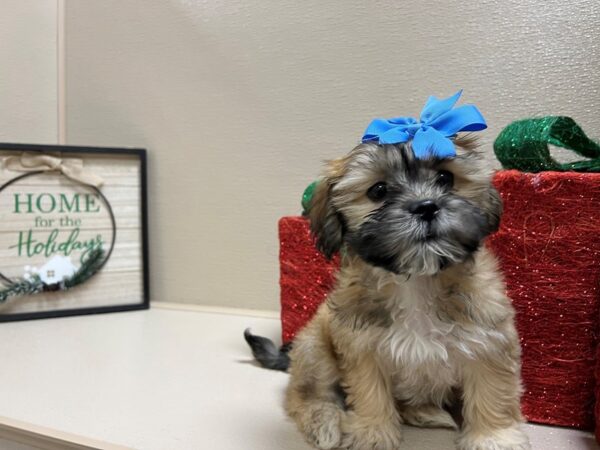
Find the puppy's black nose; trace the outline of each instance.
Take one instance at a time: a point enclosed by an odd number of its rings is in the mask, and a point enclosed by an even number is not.
[[[422,220],[430,222],[433,220],[439,211],[439,207],[434,201],[430,200],[423,200],[414,202],[408,208],[411,213],[420,216]]]

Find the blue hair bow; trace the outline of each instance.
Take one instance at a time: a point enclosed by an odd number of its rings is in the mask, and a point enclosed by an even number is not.
[[[473,105],[463,105],[452,109],[462,94],[462,89],[449,98],[440,100],[433,96],[429,97],[420,115],[420,122],[411,117],[401,117],[389,119],[375,119],[368,126],[362,139],[362,143],[371,142],[382,144],[392,144],[403,143],[413,140],[412,147],[416,158],[425,159],[429,157],[446,158],[454,157],[456,154],[453,142],[448,138],[462,131],[478,131],[488,128],[485,120],[479,110]]]

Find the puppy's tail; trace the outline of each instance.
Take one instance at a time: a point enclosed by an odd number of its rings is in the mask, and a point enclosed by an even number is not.
[[[285,371],[289,368],[290,361],[288,353],[291,348],[291,343],[285,344],[279,350],[272,341],[264,337],[253,335],[248,327],[244,333],[244,337],[251,349],[254,357],[261,365],[263,367],[274,370]]]

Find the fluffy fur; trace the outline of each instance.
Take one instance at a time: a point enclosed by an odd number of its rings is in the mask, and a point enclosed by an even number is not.
[[[498,228],[502,205],[490,181],[491,173],[470,140],[457,140],[457,157],[450,160],[415,160],[409,145],[386,145],[362,144],[342,158],[329,162],[314,196],[310,214],[311,226],[318,247],[328,256],[342,249],[342,265],[334,289],[308,325],[298,335],[289,354],[291,377],[284,406],[308,441],[320,449],[388,450],[401,448],[401,422],[424,427],[460,427],[447,409],[452,405],[461,404],[460,434],[456,445],[463,450],[523,450],[531,447],[520,426],[520,347],[514,324],[514,312],[494,257],[482,244],[485,237]],[[374,193],[374,185],[385,183],[385,190]]]

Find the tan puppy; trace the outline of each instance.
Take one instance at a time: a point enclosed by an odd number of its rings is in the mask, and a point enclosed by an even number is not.
[[[310,214],[311,226],[318,247],[329,256],[341,249],[343,257],[336,287],[308,325],[296,336],[289,357],[290,382],[286,396],[286,409],[308,441],[320,449],[388,450],[401,448],[401,422],[424,427],[458,427],[446,408],[455,403],[462,403],[462,423],[457,447],[466,450],[529,450],[528,438],[520,428],[520,346],[514,323],[514,313],[494,256],[484,247],[482,240],[498,227],[502,204],[491,182],[491,172],[470,140],[456,139],[457,157],[450,159],[415,159],[409,143],[396,145],[360,144],[345,157],[329,162],[313,198]],[[270,342],[246,332],[256,357],[267,367],[285,369],[288,364],[287,354],[278,352]]]

